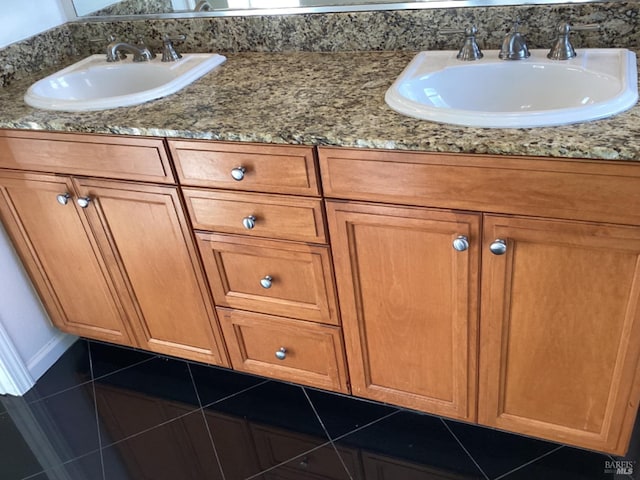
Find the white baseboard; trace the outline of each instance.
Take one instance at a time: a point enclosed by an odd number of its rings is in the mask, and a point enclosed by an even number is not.
[[[27,361],[27,368],[31,375],[31,377],[37,381],[66,351],[79,337],[65,334],[61,332],[57,332],[56,336],[52,337],[32,358]]]
[[[31,374],[27,366],[20,356],[15,348],[13,342],[0,322],[0,394],[22,395],[28,391],[35,383],[35,379]]]
[[[35,383],[60,357],[78,338],[58,331],[46,344],[42,346],[31,359],[23,360],[17,351],[11,339],[0,322],[0,394],[8,394],[18,396],[22,395],[32,388]]]

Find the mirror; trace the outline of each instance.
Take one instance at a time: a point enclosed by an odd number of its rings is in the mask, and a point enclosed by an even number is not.
[[[388,10],[501,5],[566,3],[566,0],[427,0],[409,2],[395,2],[391,0],[70,0],[77,17],[92,17],[142,15],[183,16],[213,16],[285,14],[373,10]],[[579,0],[572,3],[595,1],[599,0]]]

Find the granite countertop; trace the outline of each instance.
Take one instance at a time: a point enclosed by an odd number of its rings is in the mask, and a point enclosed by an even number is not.
[[[23,94],[35,78],[17,82],[0,90],[0,128],[138,135],[291,144],[300,144],[429,151],[625,160],[640,160],[640,105],[613,118],[568,126],[530,129],[486,129],[459,127],[412,119],[392,111],[384,101],[385,91],[416,53],[410,52],[369,52],[323,53],[296,52],[292,53],[230,53],[225,64],[177,94],[138,106],[86,113],[53,112],[34,109],[23,104]]]

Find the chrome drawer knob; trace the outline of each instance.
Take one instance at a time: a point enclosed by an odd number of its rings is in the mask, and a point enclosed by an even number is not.
[[[260,284],[264,289],[268,289],[271,288],[273,279],[271,276],[267,275],[260,280]]]
[[[453,248],[457,251],[461,252],[465,251],[469,248],[469,244],[468,239],[466,236],[458,236],[453,242]]]
[[[287,352],[285,347],[281,347],[275,354],[276,358],[280,360],[284,360],[286,357],[286,352]]]
[[[491,243],[490,247],[489,247],[491,252],[495,255],[502,255],[506,253],[507,249],[507,245],[505,240],[501,239],[496,239],[495,241]]]
[[[246,170],[244,167],[240,166],[239,167],[233,168],[231,171],[231,175],[234,180],[238,181],[242,181],[245,175]]]
[[[67,205],[70,197],[70,195],[69,193],[65,193],[63,194],[58,194],[56,197],[58,203],[62,205]]]
[[[89,205],[91,201],[91,198],[89,197],[81,197],[77,199],[77,204],[82,208],[87,208]]]
[[[256,220],[256,216],[250,215],[248,216],[243,218],[242,223],[245,229],[252,230],[255,226]]]

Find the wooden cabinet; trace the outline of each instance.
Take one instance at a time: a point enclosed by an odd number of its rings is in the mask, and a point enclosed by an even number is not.
[[[340,328],[292,319],[226,309],[217,309],[227,343],[232,365],[236,369],[256,374],[314,386],[321,388],[348,393],[348,388],[341,332]]]
[[[429,154],[320,148],[320,160],[327,210],[352,388],[356,394],[448,416],[473,420],[478,422],[493,427],[616,454],[625,454],[640,401],[640,163]],[[461,253],[450,247],[459,234],[467,237],[468,249]],[[414,207],[381,205],[362,201],[390,202]],[[440,212],[418,206],[455,210]]]
[[[241,370],[356,395],[556,441],[617,454],[625,453],[640,399],[640,163],[330,148],[318,148],[320,176],[313,147],[168,140],[173,165],[162,139],[115,137],[0,130],[0,217],[56,326],[70,333],[225,366]]]
[[[109,180],[96,177],[111,175],[115,164],[134,165],[141,154],[143,162],[136,176],[147,178],[145,170],[156,172],[159,159],[156,140],[150,154],[145,139],[125,139],[116,147],[105,147],[106,140],[102,137],[98,154],[92,156],[84,136],[60,135],[29,138],[22,133],[16,138],[0,136],[0,165],[21,166],[23,157],[39,145],[52,154],[29,166],[55,171],[65,165],[67,153],[73,158],[86,155],[85,169],[97,176],[91,178],[0,170],[0,215],[55,324],[64,331],[88,337],[141,347],[154,351],[221,365],[228,365],[225,349],[192,234],[185,216],[176,186]],[[98,145],[98,137],[90,136],[90,146]],[[115,155],[108,164],[108,155]],[[115,145],[120,139],[110,139]]]
[[[638,405],[638,361],[640,354],[640,227],[600,225],[573,222],[506,217],[487,215],[484,221],[479,421],[484,424],[608,452],[624,453]],[[497,239],[506,239],[506,253],[499,255],[489,253],[489,246]]]
[[[327,207],[352,387],[355,394],[403,406],[468,420],[475,420],[477,337],[477,287],[480,216],[475,214],[444,212],[425,209],[336,202],[328,202]],[[451,243],[462,236],[469,245],[462,251],[455,250]]]
[[[346,393],[350,392],[333,275],[331,255],[327,242],[324,209],[319,194],[314,152],[310,147],[242,145],[217,142],[185,141],[169,141],[183,186],[182,190],[216,305],[231,362],[233,369]]]
[[[53,323],[62,330],[78,335],[129,345],[136,345],[129,323],[131,313],[119,298],[116,282],[111,275],[105,257],[99,254],[99,245],[92,232],[86,217],[71,197],[73,186],[71,179],[49,175],[0,171],[0,216],[36,287]],[[56,198],[62,194],[62,205]]]
[[[176,187],[135,184],[102,180],[78,179],[75,183],[79,198],[90,198],[91,202],[85,211],[104,252],[113,251],[116,265],[123,277],[125,289],[133,293],[132,310],[136,312],[131,324],[142,347],[148,350],[221,365],[227,365],[225,351],[204,277],[196,252],[190,229],[184,215]]]

